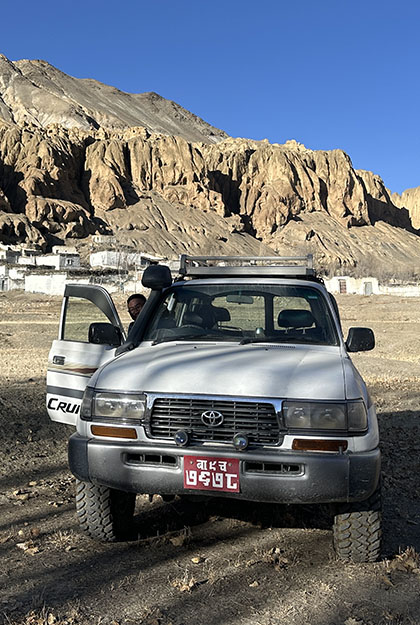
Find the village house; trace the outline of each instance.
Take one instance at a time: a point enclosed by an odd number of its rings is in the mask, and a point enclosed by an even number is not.
[[[24,289],[26,268],[24,267],[11,267],[5,264],[0,264],[0,291],[6,291],[18,289]]]
[[[15,249],[10,246],[0,245],[0,262],[4,262],[10,264],[17,263],[17,260],[21,254],[20,250]]]
[[[98,245],[115,245],[117,241],[116,242],[116,237],[113,235],[96,234],[92,236],[92,243]]]
[[[355,278],[347,276],[336,276],[325,280],[326,287],[331,293],[338,294],[345,294],[347,293],[352,294],[369,295],[382,293],[377,278],[371,277],[359,278]]]
[[[42,251],[38,249],[27,248],[22,246],[19,251],[20,251],[20,255],[19,255],[17,260],[17,264],[22,265],[35,266],[37,257],[42,256]]]
[[[150,263],[162,261],[162,257],[158,257],[150,254],[121,251],[105,250],[96,252],[90,254],[89,261],[91,268],[98,268],[121,269],[128,269],[135,268],[139,269],[147,267]]]
[[[24,278],[24,283],[23,287],[25,292],[40,293],[51,295],[63,295],[65,286],[68,283],[89,284],[91,280],[89,275],[72,275],[66,272],[52,271],[39,271],[27,273]]]
[[[56,270],[69,269],[69,268],[74,269],[80,268],[80,256],[74,247],[68,248],[61,246],[54,246],[52,249],[52,254],[47,255],[43,255],[36,257],[36,266],[45,266],[53,268]]]

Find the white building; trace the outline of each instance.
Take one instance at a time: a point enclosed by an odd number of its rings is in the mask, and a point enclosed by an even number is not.
[[[385,286],[385,285],[380,287],[380,293],[386,295],[392,295],[408,297],[420,297],[420,285],[395,285]]]
[[[77,254],[77,250],[76,247],[72,246],[57,245],[52,247],[52,254],[69,254],[67,255]]]
[[[92,242],[99,245],[104,244],[116,244],[116,237],[112,235],[109,235],[97,234],[92,236]]]
[[[337,276],[330,279],[326,279],[325,282],[327,289],[332,293],[370,295],[375,294],[379,294],[382,292],[377,279],[373,277],[357,278],[346,276]]]
[[[20,255],[20,251],[19,251],[8,246],[5,246],[1,245],[0,248],[0,261],[5,261],[3,262],[12,264],[17,263],[17,261]]]
[[[163,259],[146,253],[120,252],[109,250],[104,250],[90,254],[89,263],[92,268],[102,268],[126,270],[130,268],[146,268],[150,263],[159,261]]]
[[[49,255],[43,255],[36,257],[36,266],[45,266],[53,268],[56,270],[67,269],[71,269],[80,268],[80,257],[77,252],[73,253],[62,252],[58,253],[54,253]]]
[[[18,264],[23,265],[36,266],[36,258],[42,254],[40,250],[28,248],[21,248],[21,254],[17,260]]]
[[[39,272],[29,273],[25,275],[24,284],[24,288],[26,292],[37,293],[41,293],[49,295],[63,295],[66,284],[100,284],[110,293],[122,292],[124,288],[117,276],[107,276],[104,278],[100,276],[71,274],[67,272]]]
[[[70,276],[65,272],[53,272],[45,273],[30,273],[25,275],[24,284],[24,288],[25,292],[40,293],[51,295],[63,295],[65,286],[67,283],[90,284],[90,277],[76,278]]]
[[[0,265],[0,292],[7,291],[8,289],[8,267],[5,266],[7,265]]]
[[[24,288],[24,283],[26,268],[24,267],[10,267],[4,264],[0,266],[0,291],[7,291]]]

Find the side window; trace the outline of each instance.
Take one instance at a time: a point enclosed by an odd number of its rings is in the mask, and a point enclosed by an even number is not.
[[[101,322],[110,323],[105,314],[90,301],[86,299],[74,297],[69,297],[67,303],[63,336],[63,340],[83,342],[88,343],[88,335],[90,323]]]
[[[182,323],[182,319],[186,308],[185,302],[177,299],[176,295],[173,292],[160,306],[157,313],[145,334],[144,339],[149,340],[152,336],[154,339],[157,333],[162,330],[168,330],[179,327]]]

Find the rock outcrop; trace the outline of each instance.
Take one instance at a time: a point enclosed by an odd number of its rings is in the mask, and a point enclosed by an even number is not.
[[[420,272],[419,214],[413,207],[419,204],[408,192],[406,197],[391,196],[380,177],[369,172],[355,170],[348,155],[341,150],[313,151],[294,141],[281,145],[242,139],[227,138],[187,112],[181,121],[174,115],[179,130],[172,134],[170,124],[163,133],[150,132],[161,126],[163,106],[172,111],[172,104],[157,98],[155,116],[149,108],[147,124],[139,125],[139,108],[120,118],[112,110],[126,98],[144,102],[140,96],[130,96],[105,85],[71,78],[43,62],[23,61],[12,63],[0,56],[0,158],[0,240],[7,242],[27,241],[44,249],[69,239],[82,241],[94,233],[115,233],[121,246],[133,247],[161,255],[173,256],[181,252],[270,254],[274,251],[285,255],[313,252],[321,266],[363,266],[366,271],[385,264]]]
[[[392,200],[396,206],[405,207],[409,212],[412,223],[415,228],[420,229],[420,186],[415,188],[407,189],[400,195],[394,192],[391,196]]]

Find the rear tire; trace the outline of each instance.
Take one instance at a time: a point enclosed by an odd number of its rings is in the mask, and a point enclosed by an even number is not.
[[[76,480],[76,510],[81,530],[90,537],[103,542],[113,542],[125,538],[132,527],[136,493],[130,493]]]
[[[379,558],[381,547],[381,492],[380,487],[365,501],[339,505],[338,512],[334,517],[333,534],[334,548],[339,559],[350,562],[374,562]]]

